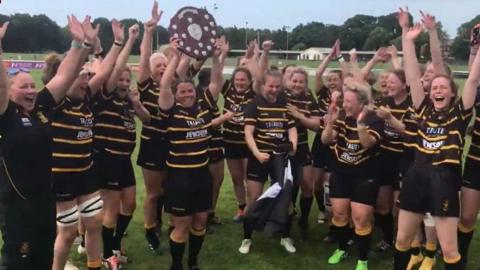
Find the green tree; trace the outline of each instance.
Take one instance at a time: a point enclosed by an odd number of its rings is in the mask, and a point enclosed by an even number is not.
[[[459,59],[463,59],[464,60],[468,59],[469,55],[470,32],[474,25],[480,22],[480,15],[467,22],[462,24],[457,30],[457,35],[452,44],[450,48],[450,54]]]

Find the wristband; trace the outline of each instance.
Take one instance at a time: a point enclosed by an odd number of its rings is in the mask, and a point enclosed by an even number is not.
[[[114,45],[120,47],[124,46],[123,45],[123,43],[118,41],[114,41]]]
[[[92,48],[92,44],[88,43],[89,42],[84,41],[82,47],[83,45],[83,48],[91,49]]]
[[[72,40],[71,44],[71,48],[75,48],[78,49],[82,48],[82,43],[80,41]]]

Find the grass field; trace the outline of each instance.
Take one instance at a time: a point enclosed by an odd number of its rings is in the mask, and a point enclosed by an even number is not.
[[[317,68],[321,61],[297,60],[288,60],[282,59],[274,55],[270,60],[270,64],[273,65],[279,66],[280,68],[288,64],[293,64],[307,68]],[[4,59],[19,60],[43,60],[45,55],[40,53],[30,54],[26,54],[4,53]],[[466,63],[458,63],[449,63],[450,68],[454,71],[464,71],[468,70]],[[376,69],[392,69],[391,65],[388,63],[380,63],[374,67]],[[226,66],[235,66],[237,63],[237,58],[232,58],[226,59]],[[129,59],[129,63],[139,63],[139,55],[132,55]],[[338,62],[333,61],[329,64],[329,68],[339,68]],[[361,67],[366,62],[360,62]],[[207,61],[207,65],[210,65],[210,61],[211,60]]]
[[[221,190],[217,213],[224,220],[225,224],[213,227],[215,233],[207,235],[204,247],[201,252],[200,259],[202,269],[213,270],[225,270],[229,269],[242,270],[275,270],[282,269],[289,270],[312,269],[354,269],[356,262],[356,250],[352,248],[351,256],[339,266],[329,266],[326,262],[328,257],[337,246],[323,243],[322,239],[326,232],[327,225],[320,225],[316,223],[317,209],[314,203],[310,219],[310,240],[301,243],[298,227],[294,226],[292,236],[296,241],[297,253],[292,255],[285,252],[279,244],[279,239],[273,239],[261,233],[254,234],[254,245],[249,255],[241,255],[237,250],[242,239],[242,226],[231,221],[236,208],[230,176],[226,170],[224,183]],[[124,240],[129,258],[134,261],[123,269],[136,270],[169,269],[170,258],[166,233],[162,237],[162,245],[163,255],[154,255],[148,251],[143,233],[143,216],[142,205],[145,195],[142,176],[140,168],[134,165],[137,182],[137,209],[128,231],[128,235]],[[372,254],[370,258],[370,270],[392,269],[392,253],[388,252],[384,254]],[[475,255],[480,251],[480,240],[477,233],[472,242],[469,270],[480,264],[480,256]],[[76,246],[72,250],[71,257],[76,265],[85,270],[86,257],[76,254]],[[41,84],[39,78],[40,74],[36,70],[33,74],[38,85],[38,89]],[[137,148],[132,159],[136,159]],[[437,266],[437,269],[443,269],[443,266]],[[140,131],[140,123],[136,128]],[[166,232],[166,226],[162,230]]]

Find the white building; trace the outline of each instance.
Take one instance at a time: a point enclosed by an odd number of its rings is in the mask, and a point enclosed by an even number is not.
[[[311,47],[302,52],[298,58],[298,60],[304,60],[319,61],[323,60],[326,55],[330,53],[332,49],[330,48]]]

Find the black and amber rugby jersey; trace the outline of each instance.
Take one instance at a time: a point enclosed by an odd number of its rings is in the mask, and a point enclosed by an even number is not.
[[[403,134],[398,133],[386,120],[384,128],[384,137],[381,143],[381,148],[388,153],[404,153],[404,145]],[[396,104],[393,97],[387,97],[383,98],[376,103],[377,107],[383,106],[389,109],[393,117],[403,122],[408,111],[412,104],[411,97],[407,96],[405,100],[399,104]]]
[[[279,94],[275,103],[270,103],[261,95],[257,95],[247,106],[245,113],[245,125],[251,125],[255,127],[254,138],[258,149],[262,152],[270,152],[275,151],[278,147],[289,143],[288,136],[288,129],[295,127],[295,121],[286,108],[287,102],[285,94]]]
[[[310,91],[308,90],[296,97],[291,91],[287,89],[285,93],[287,97],[287,103],[292,105],[298,108],[299,112],[303,113],[307,118],[314,117],[321,117],[318,105]],[[296,118],[296,126],[298,137],[298,145],[304,144],[308,144],[308,129]]]
[[[361,144],[358,135],[357,120],[351,117],[347,117],[344,111],[342,110],[334,124],[334,130],[338,133],[333,150],[335,156],[339,167],[351,172],[359,170],[367,170],[371,168],[369,167],[378,155],[380,143],[383,137],[384,121],[376,115],[376,113],[372,111],[367,112],[365,123],[367,132],[377,140],[376,145],[366,150]]]
[[[146,81],[137,83],[138,90],[140,94],[140,100],[143,106],[149,111],[150,117],[150,123],[143,123],[141,134],[141,139],[147,141],[154,140],[165,137],[166,130],[161,129],[161,123],[162,119],[159,115],[158,99],[159,95],[159,84],[150,77]]]
[[[51,125],[53,134],[52,155],[52,173],[79,172],[88,170],[92,165],[93,135],[94,117],[88,100],[76,100],[66,97],[58,104],[52,103],[49,97],[51,95],[45,87],[38,95],[38,99],[39,109],[43,111],[48,115],[51,115]]]
[[[224,98],[224,104],[223,113],[230,111],[234,113],[234,116],[230,119],[224,122],[223,127],[223,132],[224,142],[228,143],[239,144],[246,144],[245,139],[244,129],[245,113],[246,106],[253,100],[256,94],[253,90],[249,88],[243,92],[237,91],[231,81],[226,81],[224,86],[222,90],[222,94]]]
[[[166,131],[166,138],[169,145],[169,150],[166,162],[167,166],[171,168],[199,168],[207,165],[209,160],[208,150],[210,145],[211,133],[211,127],[212,115],[210,111],[215,107],[215,102],[209,90],[206,90],[203,97],[199,97],[195,105],[189,108],[185,108],[179,103],[175,103],[173,107],[167,111],[160,110],[163,119],[162,123]]]
[[[222,127],[220,124],[219,126],[211,128],[211,135],[212,135],[208,151],[210,152],[219,151],[223,151],[223,140]],[[214,107],[210,111],[212,119],[216,118],[220,116],[221,116],[220,110],[216,102],[213,103]],[[203,92],[206,90],[197,89],[197,94],[199,104],[200,103],[204,102],[205,97],[205,93]]]
[[[131,103],[127,97],[123,99],[119,97],[115,92],[111,93],[108,93],[104,90],[98,92],[95,98],[94,112],[95,114],[94,139],[94,146],[97,151],[104,151],[115,155],[126,156],[130,156],[135,146],[136,135],[135,130],[135,112]]]
[[[467,126],[472,115],[472,109],[465,110],[461,100],[454,103],[448,110],[440,112],[436,112],[430,99],[426,97],[419,108],[414,111],[409,120],[417,122],[414,126],[413,124],[406,125],[406,131],[405,146],[412,148],[415,152],[415,162],[420,164],[460,166],[464,142],[464,138]]]
[[[478,88],[477,91],[475,106],[475,119],[471,135],[471,142],[470,147],[468,153],[466,157],[469,161],[480,162],[480,88]]]

